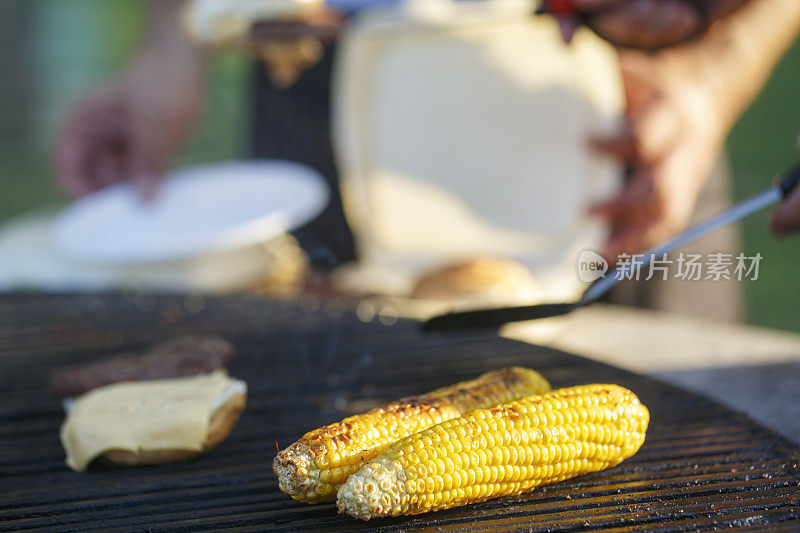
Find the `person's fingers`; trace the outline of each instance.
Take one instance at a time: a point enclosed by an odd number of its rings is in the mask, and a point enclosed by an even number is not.
[[[800,231],[800,187],[797,187],[789,196],[786,200],[784,200],[772,214],[770,218],[769,224],[771,232],[778,236],[784,236],[795,232]],[[800,148],[800,136],[798,136],[797,143]]]
[[[92,189],[90,184],[86,179],[86,163],[88,159],[88,146],[84,139],[74,135],[63,136],[56,145],[54,167],[56,180],[64,192],[72,198],[77,198],[88,194]]]
[[[662,192],[655,185],[652,170],[639,170],[631,179],[618,196],[608,201],[592,206],[589,211],[590,215],[601,216],[610,222],[611,232],[601,252],[606,259],[613,262],[620,253],[637,253],[652,244],[657,235],[659,226],[663,225],[665,212]]]
[[[111,90],[105,87],[92,93],[77,102],[60,132],[54,151],[54,169],[56,181],[70,197],[80,197],[104,186],[107,180],[106,176],[109,172],[106,162],[99,167],[97,162],[104,158],[103,154],[123,142],[125,122],[124,118]]]
[[[115,150],[113,146],[108,146],[103,149],[98,151],[92,163],[94,174],[94,180],[100,188],[108,186],[123,180],[122,167],[120,159],[121,155],[118,150]]]
[[[588,213],[591,215],[617,219],[627,217],[632,217],[634,213],[648,207],[653,198],[654,190],[654,185],[652,180],[647,172],[641,171],[628,181],[618,195],[612,199],[591,205],[588,209]]]
[[[92,128],[92,124],[96,124],[100,118],[91,104],[87,100],[78,103],[66,121],[59,135],[54,152],[54,169],[56,180],[67,195],[74,198],[83,196],[93,191],[95,187],[91,179],[90,162],[94,152],[99,142],[97,129]]]
[[[138,191],[141,197],[146,200],[152,199],[164,169],[163,155],[168,148],[162,145],[165,141],[163,133],[164,124],[159,124],[156,116],[141,109],[138,114],[134,117],[128,149],[128,164],[127,173],[129,178]]]
[[[635,140],[630,131],[626,129],[614,135],[593,135],[589,137],[588,142],[590,147],[594,150],[605,154],[615,158],[625,163],[633,163],[637,157],[637,152]]]
[[[142,199],[146,200],[150,200],[155,196],[159,182],[163,174],[163,166],[154,147],[148,145],[147,141],[143,143],[135,143],[130,155],[130,178]]]
[[[104,188],[127,178],[123,171],[125,152],[129,131],[127,127],[125,118],[122,113],[106,112],[101,120],[97,121],[93,128],[97,136],[94,142],[95,146],[90,159],[87,178],[90,179],[95,189]]]
[[[610,234],[601,250],[601,255],[612,263],[616,263],[620,255],[640,253],[652,245],[652,235],[654,230],[661,222],[660,218],[647,217],[639,215],[626,219],[622,219],[612,224]]]
[[[800,229],[800,188],[794,191],[772,214],[770,220],[770,229],[775,235],[782,236],[799,231]]]
[[[627,227],[613,231],[600,251],[600,255],[612,265],[616,264],[620,256],[624,253],[630,254],[634,244],[641,239],[642,228],[627,226]]]
[[[671,237],[673,230],[667,220],[662,213],[654,213],[647,215],[639,212],[638,216],[619,220],[612,226],[612,231],[601,251],[601,255],[609,261],[615,261],[622,253],[633,254],[640,253],[654,246],[664,242]]]
[[[155,172],[150,173],[143,173],[138,175],[136,180],[134,183],[142,199],[146,201],[150,201],[154,199],[157,193],[159,184],[161,179],[161,173]]]

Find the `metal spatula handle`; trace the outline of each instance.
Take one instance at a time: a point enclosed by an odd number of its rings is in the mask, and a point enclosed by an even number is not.
[[[797,185],[800,180],[800,164],[782,175],[777,185],[734,206],[722,213],[689,229],[670,240],[649,250],[644,253],[641,261],[627,267],[619,267],[596,281],[583,293],[580,302],[584,304],[595,301],[604,295],[624,277],[619,275],[622,268],[629,272],[633,267],[633,273],[647,266],[655,259],[684,246],[720,228],[733,223],[749,215],[779,202],[789,194]]]
[[[608,273],[588,287],[579,301],[570,303],[553,303],[525,306],[454,312],[433,317],[423,324],[423,330],[451,330],[475,328],[500,327],[504,323],[550,317],[567,314],[578,308],[595,302],[622,279],[618,268]],[[646,252],[641,261],[630,265],[632,275],[652,262],[654,258],[683,246],[721,227],[734,222],[768,206],[777,203],[790,194],[800,181],[800,163],[781,176],[778,183],[773,187],[735,206],[721,214],[688,230],[680,235]]]

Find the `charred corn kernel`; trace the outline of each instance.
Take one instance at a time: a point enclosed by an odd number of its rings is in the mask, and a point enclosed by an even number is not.
[[[512,367],[486,373],[473,380],[459,383],[419,396],[405,398],[308,433],[278,454],[273,463],[273,469],[279,480],[280,489],[298,500],[310,503],[335,500],[337,487],[362,465],[376,457],[392,442],[444,421],[459,417],[464,413],[550,390],[550,384],[538,373],[528,368]]]
[[[477,502],[500,496],[520,494],[541,485],[608,468],[633,455],[643,443],[650,413],[632,392],[616,385],[597,384],[562,389],[477,411],[447,421],[397,441],[376,458],[351,475],[338,491],[337,504],[339,511],[364,520],[376,517],[415,514]]]

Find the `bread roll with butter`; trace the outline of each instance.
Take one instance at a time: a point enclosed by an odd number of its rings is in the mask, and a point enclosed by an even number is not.
[[[539,287],[531,272],[523,265],[513,260],[493,257],[481,257],[454,264],[431,272],[420,277],[411,293],[411,297],[419,299],[486,304],[509,304],[517,302],[535,300],[539,294]]]
[[[247,387],[244,381],[234,379],[219,370],[210,374],[174,379],[116,383],[91,390],[74,401],[60,431],[61,441],[66,453],[66,464],[75,471],[84,471],[92,461],[101,456],[115,464],[125,466],[163,464],[187,460],[200,456],[218,445],[230,434],[246,403]]]

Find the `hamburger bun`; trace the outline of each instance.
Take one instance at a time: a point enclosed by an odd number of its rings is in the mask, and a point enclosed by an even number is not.
[[[490,257],[481,257],[449,265],[426,274],[419,278],[411,293],[411,298],[431,300],[495,304],[512,303],[535,299],[539,291],[538,284],[528,268],[517,262],[509,259]]]
[[[173,379],[115,383],[94,389],[74,401],[61,428],[60,435],[66,454],[66,465],[77,471],[84,471],[99,456],[116,465],[125,466],[166,464],[196,458],[211,450],[225,440],[232,430],[246,404],[247,386],[243,381],[234,379],[219,370],[210,374]]]
[[[238,392],[233,394],[213,413],[209,423],[208,435],[200,451],[169,449],[131,452],[126,450],[109,450],[103,454],[103,458],[118,466],[157,465],[186,461],[201,456],[216,447],[226,439],[231,432],[246,404],[246,393]]]

